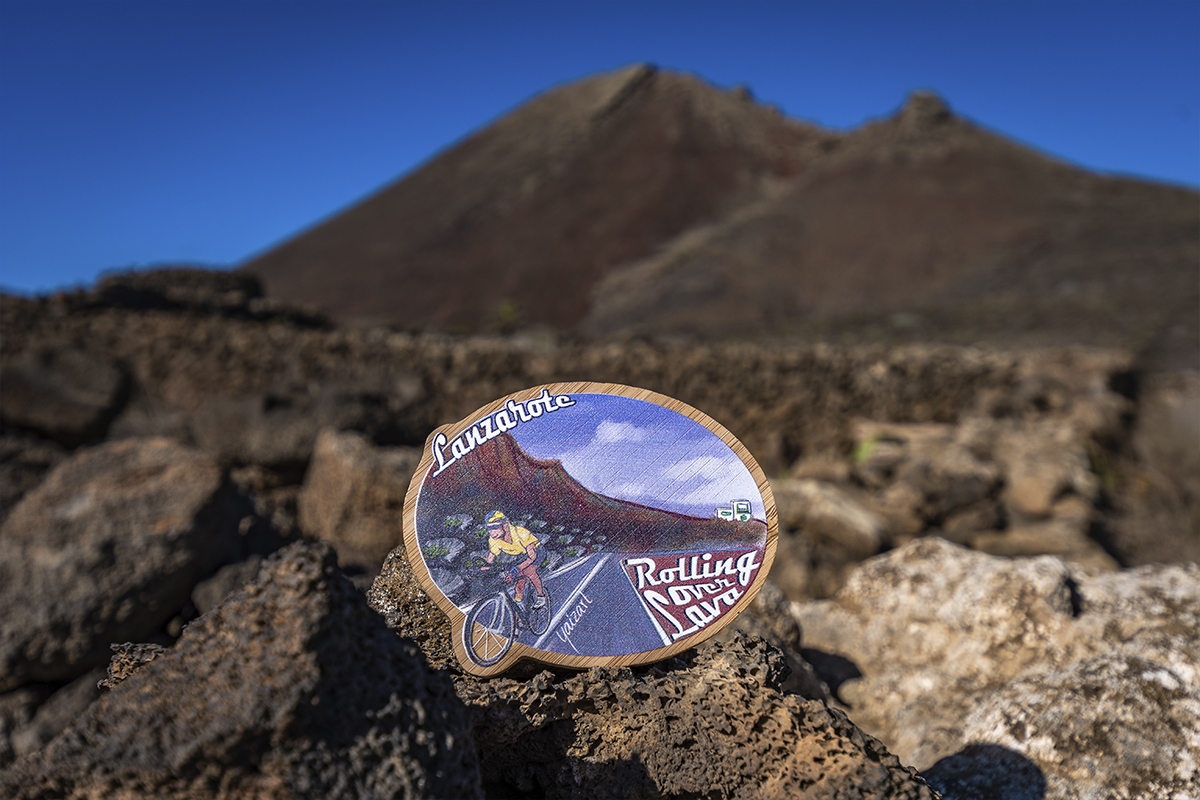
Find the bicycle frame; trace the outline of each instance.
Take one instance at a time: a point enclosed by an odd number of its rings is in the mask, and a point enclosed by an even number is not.
[[[552,605],[548,589],[543,586],[546,599],[546,604],[536,609],[531,605],[536,594],[532,590],[520,604],[514,600],[515,580],[512,586],[500,586],[495,594],[486,595],[476,603],[464,621],[464,644],[471,659],[482,666],[491,666],[504,657],[522,630],[528,630],[537,635],[544,633],[548,628],[552,610]]]

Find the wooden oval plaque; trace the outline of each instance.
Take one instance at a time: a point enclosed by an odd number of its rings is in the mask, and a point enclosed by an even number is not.
[[[423,586],[451,618],[456,654],[467,671],[482,676],[498,674],[522,658],[571,667],[632,665],[657,661],[700,643],[728,624],[751,602],[769,572],[777,544],[776,510],[766,477],[747,449],[719,424],[691,406],[653,392],[615,384],[565,383],[537,387],[497,400],[456,424],[440,428],[431,435],[404,502],[404,537],[407,556]]]

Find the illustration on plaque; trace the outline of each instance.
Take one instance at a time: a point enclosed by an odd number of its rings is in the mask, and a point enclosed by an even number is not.
[[[489,405],[457,425],[441,428],[431,436],[405,502],[406,551],[418,577],[452,619],[456,651],[465,668],[479,675],[495,674],[522,657],[571,666],[647,663],[694,646],[725,626],[752,598],[765,578],[775,549],[775,512],[765,477],[745,448],[716,422],[682,403],[642,390],[606,384],[557,384],[512,395]]]

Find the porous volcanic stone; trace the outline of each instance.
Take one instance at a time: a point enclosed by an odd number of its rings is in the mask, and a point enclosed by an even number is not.
[[[780,523],[833,550],[843,557],[859,561],[878,553],[885,538],[886,521],[837,487],[821,481],[806,479],[781,479],[770,482],[778,506]]]
[[[399,634],[416,638],[434,664],[454,672],[458,691],[472,711],[485,793],[489,796],[540,796],[550,798],[654,797],[771,798],[775,797],[930,798],[935,796],[920,778],[852,724],[840,710],[782,691],[788,671],[786,655],[765,641],[736,633],[731,641],[711,643],[699,652],[638,669],[594,668],[587,672],[559,674],[519,665],[506,677],[486,681],[462,673],[452,653],[448,619],[418,586],[400,550],[392,552],[367,597]],[[776,626],[783,638],[796,643],[800,633],[786,621]]]
[[[240,552],[239,520],[253,511],[209,458],[170,439],[144,439],[109,443],[80,451],[56,467],[40,486],[23,497],[0,529],[0,690],[31,681],[65,681],[108,661],[110,642],[150,638],[185,603],[194,584]]]
[[[114,655],[106,668],[106,677],[97,682],[97,687],[103,690],[110,689],[114,687],[138,669],[168,651],[165,647],[150,643],[136,644],[132,643],[123,643],[110,645]]]
[[[66,457],[66,449],[54,442],[36,436],[0,435],[0,523],[5,518],[23,495],[41,482],[50,469]]]
[[[402,519],[404,498],[420,457],[420,450],[412,448],[377,447],[363,434],[326,429],[318,435],[311,464],[298,499],[299,524],[307,536],[328,541],[336,548],[341,566],[374,578],[390,551],[402,543]]]
[[[880,739],[906,763],[929,771],[949,797],[975,797],[959,779],[967,766],[976,771],[992,756],[991,773],[1011,772],[1011,760],[1032,764],[1043,779],[1045,800],[1085,797],[1194,797],[1200,786],[1200,619],[1200,567],[1194,564],[1148,566],[1116,572],[1091,572],[1050,556],[1009,560],[967,550],[936,538],[925,538],[863,563],[833,600],[793,605],[804,630],[806,657],[815,653],[853,668],[841,683],[825,675],[855,722]]]
[[[6,363],[0,371],[0,381],[4,388],[0,401],[0,415],[5,425],[35,431],[71,447],[100,438],[126,398],[129,383],[123,372],[109,360],[71,347],[46,347],[41,349],[24,353]]]
[[[259,798],[300,797],[342,798],[399,797],[478,798],[478,769],[466,712],[448,677],[430,672],[417,648],[391,632],[337,568],[332,550],[325,544],[296,543],[269,558],[258,578],[215,610],[190,625],[171,649],[138,668],[96,702],[85,715],[42,750],[0,774],[0,794],[15,798],[62,796],[78,797]]]
[[[196,584],[191,593],[190,598],[198,613],[203,614],[208,612],[224,598],[258,575],[262,561],[262,556],[252,555],[244,561],[224,566],[210,577]]]
[[[459,692],[476,712],[475,732],[485,790],[490,794],[580,798],[668,797],[761,798],[931,798],[936,797],[914,772],[905,768],[878,741],[862,733],[840,710],[779,691],[788,669],[782,653],[764,641],[738,633],[732,641],[709,644],[695,655],[637,670],[598,668],[562,680],[545,671],[526,681],[458,679]]]
[[[417,642],[434,668],[458,671],[458,663],[454,653],[449,620],[445,614],[420,586],[405,555],[403,548],[397,548],[389,554],[367,594],[369,604],[384,617],[388,626],[399,635]]]
[[[105,674],[103,669],[94,669],[56,691],[38,707],[36,713],[27,724],[12,732],[11,745],[15,755],[19,758],[35,751],[63,730],[89,706],[99,695],[98,681]]]
[[[1053,788],[1046,797],[1200,797],[1200,741],[1200,693],[1194,680],[1185,679],[1160,663],[1120,652],[1079,661],[1060,671],[1015,680],[979,704],[964,722],[963,741],[996,743],[1024,756],[1040,768]],[[969,797],[947,792],[947,797]]]

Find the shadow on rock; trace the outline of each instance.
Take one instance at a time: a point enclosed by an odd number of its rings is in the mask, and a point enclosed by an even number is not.
[[[419,586],[401,550],[391,552],[367,599],[396,633],[419,644],[433,665],[454,672],[457,692],[470,711],[484,789],[487,797],[603,798],[763,798],[803,796],[811,798],[933,798],[923,780],[834,707],[783,690],[790,669],[788,655],[764,639],[737,632],[728,641],[715,641],[673,659],[638,668],[596,668],[576,673],[516,668],[504,677],[485,680],[462,674],[453,655],[448,619]],[[799,632],[793,623],[778,637],[799,644]]]
[[[257,578],[190,626],[169,650],[131,646],[120,648],[106,685],[113,687],[70,727],[41,750],[0,773],[0,796],[19,798],[69,796],[81,798],[124,797],[253,798],[474,797],[479,795],[478,769],[466,711],[449,677],[431,671],[416,646],[395,636],[338,569],[329,545],[296,543],[267,560]]]
[[[811,665],[814,672],[828,687],[830,692],[841,702],[848,707],[852,707],[850,703],[840,697],[839,692],[841,686],[849,681],[861,678],[863,674],[855,662],[843,656],[811,648],[802,648],[800,652],[806,662]]]
[[[931,786],[942,794],[943,800],[1042,800],[1046,797],[1047,783],[1042,770],[1025,756],[1002,746],[991,744],[974,744],[942,759],[922,774]]]

